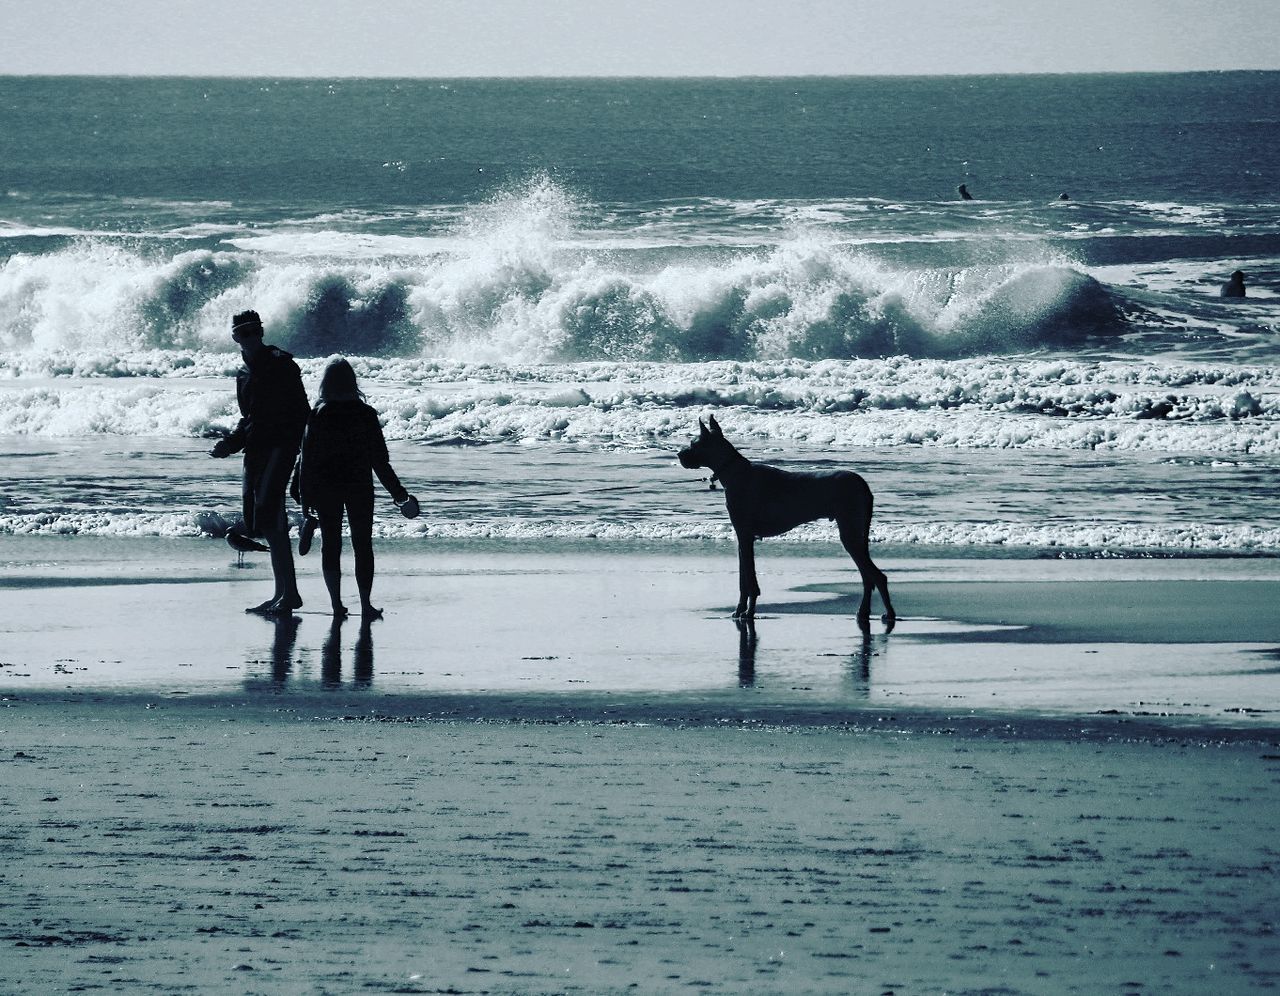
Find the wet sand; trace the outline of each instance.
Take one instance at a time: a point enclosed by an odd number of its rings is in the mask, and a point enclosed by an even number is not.
[[[1064,738],[1025,724],[1010,734],[752,725],[343,719],[284,704],[39,700],[11,703],[1,714],[5,858],[2,870],[0,989],[4,991],[451,992],[1248,992],[1280,982],[1274,818],[1280,754],[1273,744],[1186,739]]]
[[[725,618],[732,557],[476,551],[384,558],[385,621],[334,628],[312,607],[280,626],[242,615],[265,581],[261,568],[231,572],[222,550],[158,545],[140,567],[77,553],[73,562],[36,543],[39,556],[11,555],[0,576],[6,611],[0,655],[0,829],[8,859],[0,866],[0,991],[469,992],[1247,992],[1280,984],[1275,797],[1280,778],[1274,624],[1261,609],[1278,589],[1265,564],[988,565],[980,582],[969,565],[890,563],[902,624],[864,639],[845,612],[851,595],[840,565],[812,555],[762,561],[765,609],[752,638]],[[304,560],[304,597],[316,602],[323,591]]]
[[[900,617],[891,634],[878,619],[864,635],[853,622],[858,587],[844,554],[765,547],[759,569],[764,592],[753,628],[737,626],[729,616],[737,592],[732,549],[645,550],[616,547],[394,546],[381,552],[374,596],[387,618],[365,628],[355,619],[334,627],[314,554],[298,560],[305,606],[294,617],[274,623],[242,612],[271,591],[265,558],[254,554],[242,570],[223,543],[188,541],[21,541],[5,538],[11,559],[0,568],[5,617],[0,623],[0,690],[139,693],[163,697],[203,695],[354,695],[356,711],[441,711],[433,699],[451,700],[469,715],[488,716],[488,699],[558,698],[584,718],[609,718],[615,705],[641,719],[698,706],[713,713],[791,723],[811,714],[823,722],[891,710],[983,715],[996,711],[1078,717],[1115,715],[1264,728],[1280,726],[1280,562],[1265,560],[1150,561],[884,560]]]

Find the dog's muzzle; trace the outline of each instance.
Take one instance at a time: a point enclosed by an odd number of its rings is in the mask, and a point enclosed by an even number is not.
[[[696,455],[690,449],[686,449],[681,451],[677,454],[677,458],[682,466],[687,469],[696,469],[701,466],[697,461]]]

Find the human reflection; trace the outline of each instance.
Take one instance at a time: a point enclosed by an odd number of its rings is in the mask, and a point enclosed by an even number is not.
[[[300,617],[289,614],[275,617],[268,617],[268,621],[272,627],[272,638],[266,660],[249,660],[248,665],[265,664],[270,666],[270,681],[273,686],[283,686],[288,680],[293,664],[293,660],[298,631],[301,621]],[[248,686],[260,685],[261,677],[251,675],[245,680]]]
[[[738,683],[741,688],[753,687],[755,679],[755,657],[758,642],[753,618],[747,617],[733,620],[739,632],[738,671]]]
[[[341,686],[341,646],[342,618],[334,618],[329,629],[320,651],[321,669],[321,683],[324,688],[335,688]]]
[[[291,671],[298,630],[301,622],[300,617],[290,614],[273,619],[273,636],[271,654],[273,683],[282,684],[286,682]]]
[[[367,618],[361,621],[356,642],[353,648],[353,687],[366,688],[372,684],[373,674],[373,648],[371,620]]]
[[[320,650],[321,666],[321,680],[323,687],[332,689],[342,687],[342,652],[341,635],[343,627],[343,618],[334,618]],[[373,672],[373,649],[371,619],[363,619],[360,624],[358,634],[352,650],[352,688],[367,688],[372,684]]]

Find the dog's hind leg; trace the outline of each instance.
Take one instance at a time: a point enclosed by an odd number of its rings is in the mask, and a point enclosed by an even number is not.
[[[847,518],[838,520],[841,542],[854,561],[860,573],[863,589],[862,598],[856,616],[859,626],[864,629],[869,628],[872,594],[875,589],[879,591],[884,608],[883,620],[891,630],[897,617],[890,600],[887,583],[887,577],[874,563],[869,552],[869,537],[870,507],[863,523],[856,523]]]
[[[734,619],[745,618],[749,619],[754,617],[757,599],[760,593],[755,569],[754,552],[754,536],[749,533],[737,532],[739,563],[739,600],[733,615]]]

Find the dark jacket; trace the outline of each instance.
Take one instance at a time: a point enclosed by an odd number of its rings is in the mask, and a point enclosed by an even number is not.
[[[250,366],[242,367],[237,374],[237,399],[241,418],[235,429],[225,441],[223,447],[228,454],[240,451],[261,452],[276,448],[290,449],[295,453],[300,445],[310,410],[299,369],[291,354],[273,346],[265,346]]]
[[[351,488],[363,487],[372,488],[372,475],[375,473],[394,501],[401,503],[409,496],[389,462],[388,450],[377,413],[372,407],[359,400],[320,403],[312,412],[306,428],[298,474],[300,504],[310,509],[327,496],[339,494]]]

